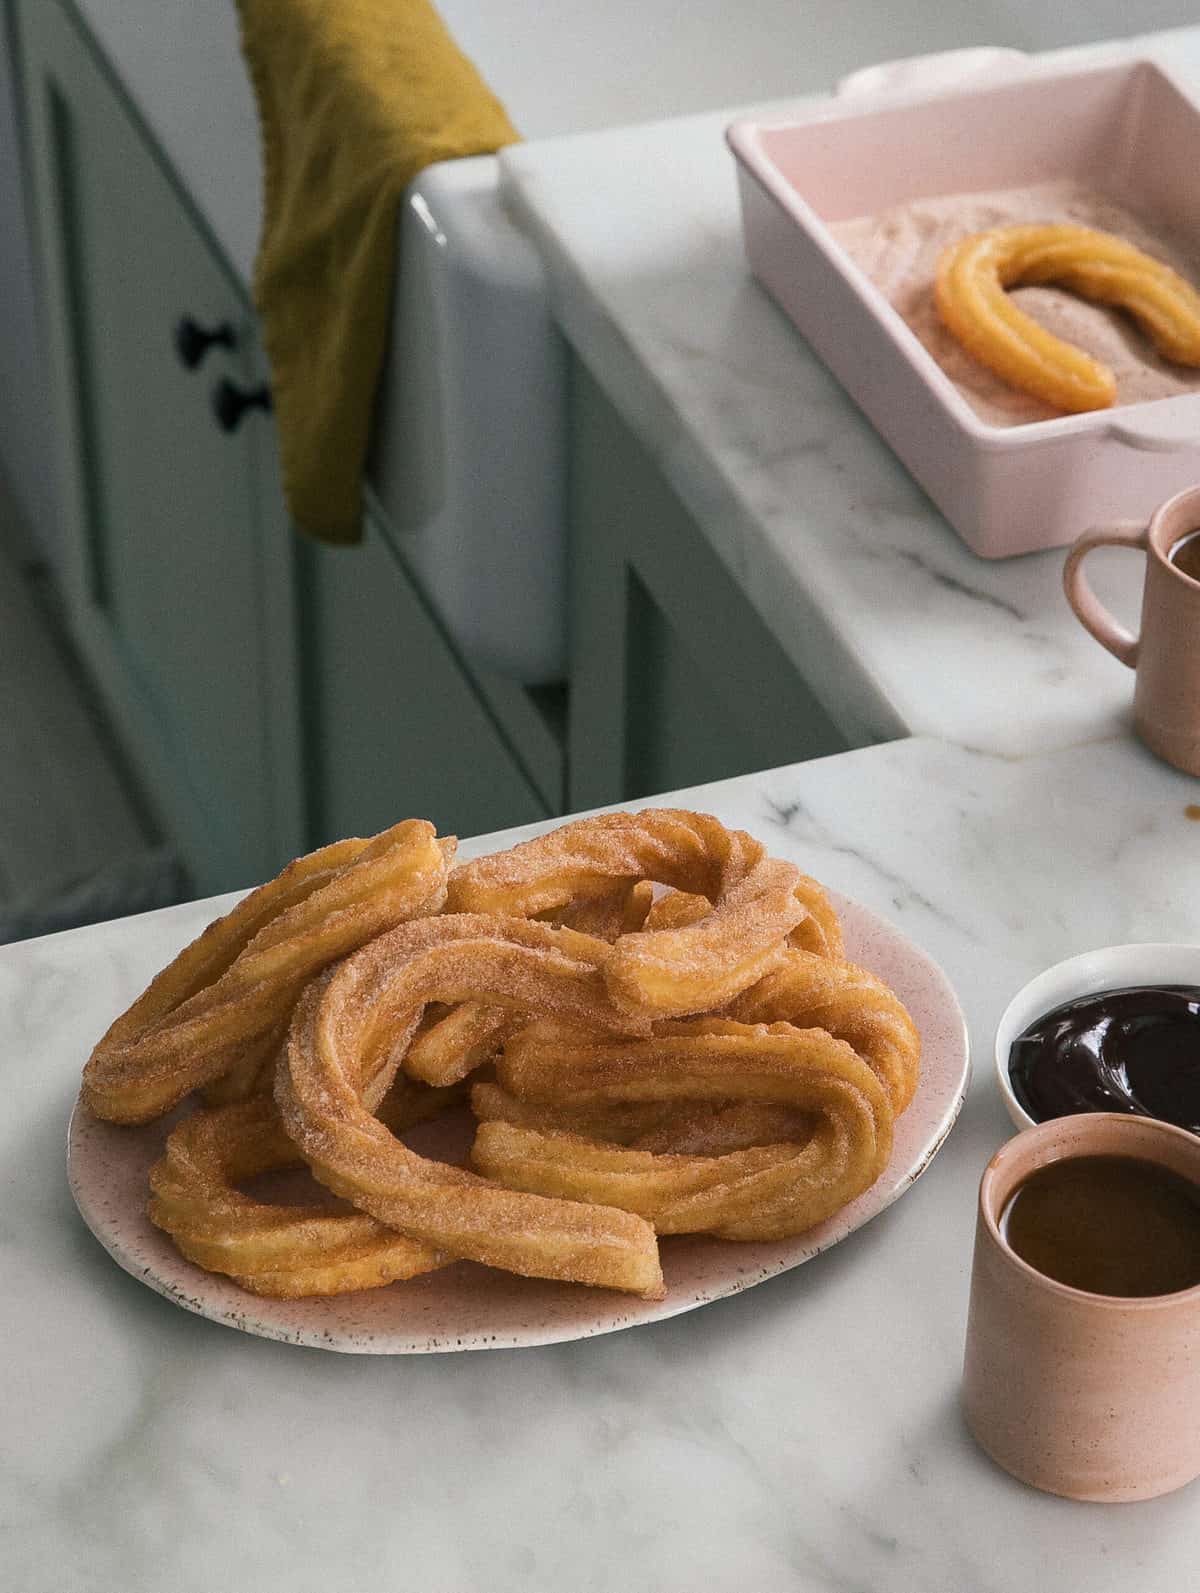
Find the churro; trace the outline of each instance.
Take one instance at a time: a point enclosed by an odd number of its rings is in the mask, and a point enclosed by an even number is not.
[[[781,1105],[811,1115],[813,1125],[803,1144],[774,1143],[712,1155],[661,1153],[602,1144],[568,1132],[531,1128],[493,1119],[479,1125],[472,1156],[477,1168],[515,1188],[623,1208],[647,1218],[659,1233],[710,1232],[731,1239],[762,1240],[804,1233],[873,1184],[891,1153],[893,1114],[887,1092],[852,1047],[820,1030],[706,1019],[662,1025],[651,1039],[577,1038],[572,1042],[559,1026],[533,1025],[510,1036],[497,1069],[501,1085],[514,1095],[578,1108],[651,1100],[685,1104],[747,1102]]]
[[[648,881],[708,900],[711,910],[670,927],[636,930],[618,936],[605,966],[605,978],[614,1000],[630,1013],[662,1018],[705,1012],[725,1003],[780,961],[788,936],[825,951],[840,947],[840,932],[822,889],[792,865],[767,856],[763,845],[742,831],[731,831],[710,816],[671,809],[649,809],[637,814],[617,813],[580,820],[500,854],[465,864],[452,873],[448,893],[449,909],[544,915],[571,909],[577,902],[612,898],[615,892]]]
[[[150,1172],[149,1218],[169,1235],[183,1255],[208,1270],[227,1274],[249,1292],[281,1298],[331,1295],[384,1286],[443,1265],[449,1258],[359,1212],[333,1212],[319,1205],[275,1206],[240,1192],[235,1185],[263,1173],[304,1166],[299,1151],[283,1130],[272,1099],[262,1098],[194,1113],[172,1129],[163,1156]],[[405,1080],[381,1116],[397,1132],[442,1111],[457,1092],[426,1090]]]
[[[347,839],[300,858],[210,926],[157,975],[140,998],[114,1022],[93,1051],[83,1073],[83,1101],[97,1116],[118,1122],[145,1122],[167,1111],[192,1090],[214,1083],[236,1068],[251,1090],[259,1065],[277,1053],[298,994],[306,982],[334,962],[402,920],[441,909],[454,840],[439,841],[431,823],[409,819],[369,840]]]
[[[1071,224],[1005,226],[974,234],[947,248],[938,263],[935,292],[941,319],[970,354],[1009,383],[1063,411],[1082,412],[1112,406],[1117,396],[1115,377],[1107,366],[1041,327],[1013,303],[1005,290],[1027,284],[1057,284],[1089,299],[1129,311],[1165,359],[1191,366],[1200,365],[1200,296],[1180,274],[1112,234]]]
[[[629,1020],[609,1001],[592,947],[607,955],[608,944],[534,921],[461,914],[406,924],[364,947],[326,979],[309,986],[298,1005],[275,1084],[284,1127],[322,1183],[380,1221],[440,1251],[525,1275],[602,1285],[657,1297],[663,1281],[652,1227],[625,1211],[518,1192],[467,1171],[431,1161],[408,1149],[372,1116],[362,1096],[365,1081],[397,1068],[424,1003],[474,1001],[530,1012],[547,1012],[599,1031],[629,1029]]]
[[[847,1043],[865,1060],[888,1090],[894,1112],[899,1115],[910,1103],[919,1079],[920,1037],[905,1007],[890,988],[868,971],[840,959],[823,958],[792,948],[779,967],[737,998],[730,1007],[730,1016],[749,1023],[787,1022],[801,1028],[818,1028]]]

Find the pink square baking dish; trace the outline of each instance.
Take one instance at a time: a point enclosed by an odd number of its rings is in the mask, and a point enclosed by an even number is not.
[[[1065,544],[1096,522],[1147,515],[1163,498],[1200,481],[1200,392],[1016,425],[996,426],[980,418],[889,302],[832,236],[829,225],[923,199],[1073,180],[1170,227],[1200,262],[1200,109],[1167,71],[1141,59],[1074,71],[1048,71],[1033,61],[1003,79],[952,90],[827,101],[786,122],[738,121],[726,133],[737,164],[746,249],[752,270],[978,556],[1000,558]]]

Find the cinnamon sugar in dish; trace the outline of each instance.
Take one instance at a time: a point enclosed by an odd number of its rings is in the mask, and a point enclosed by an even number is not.
[[[877,215],[830,223],[830,234],[889,301],[984,422],[1006,427],[1054,418],[1061,412],[1011,386],[971,357],[939,319],[933,293],[937,262],[945,247],[972,233],[1006,225],[1069,222],[1112,233],[1172,267],[1189,282],[1200,287],[1200,257],[1178,236],[1151,224],[1094,188],[1069,180],[1007,190],[939,196],[895,207]],[[1014,288],[1013,301],[1038,324],[1112,368],[1116,378],[1119,406],[1200,391],[1200,369],[1175,365],[1161,358],[1129,316],[1049,285]]]

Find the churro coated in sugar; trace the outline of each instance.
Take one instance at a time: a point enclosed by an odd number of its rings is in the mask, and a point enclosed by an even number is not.
[[[1200,283],[1200,255],[1189,240],[1157,221],[1152,222],[1090,186],[1073,181],[1057,181],[1022,188],[938,196],[916,200],[878,214],[832,223],[831,233],[902,318],[982,421],[1004,427],[1050,419],[1065,413],[1064,408],[1011,383],[968,350],[940,316],[934,288],[939,262],[949,249],[970,236],[999,228],[1062,225],[1108,233],[1167,267],[1187,284]],[[1118,407],[1200,390],[1200,370],[1165,357],[1132,314],[1115,304],[1096,302],[1054,281],[1038,281],[1005,289],[1009,304],[1049,334],[1111,372]]]

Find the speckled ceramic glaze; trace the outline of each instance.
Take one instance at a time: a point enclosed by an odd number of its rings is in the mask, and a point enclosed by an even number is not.
[[[134,1129],[103,1123],[77,1105],[69,1131],[69,1175],[73,1197],[88,1227],[125,1270],[186,1309],[264,1337],[347,1352],[387,1354],[530,1346],[580,1338],[667,1318],[747,1288],[811,1259],[888,1207],[922,1173],[954,1124],[969,1075],[966,1030],[956,996],[939,968],[890,924],[854,902],[831,893],[843,922],[848,956],[888,982],[906,1003],[923,1037],[922,1077],[915,1099],[897,1125],[893,1157],[881,1180],[834,1218],[798,1238],[773,1243],[735,1244],[700,1236],[666,1239],[661,1248],[667,1291],[665,1300],[650,1302],[611,1292],[518,1277],[464,1262],[394,1286],[322,1300],[280,1301],[260,1299],[184,1260],[146,1217],[147,1177],[175,1117]],[[449,1121],[420,1142],[422,1153],[452,1157],[461,1150],[462,1125]]]
[[[999,1235],[999,1217],[1016,1187],[1035,1170],[1067,1156],[1118,1155],[1151,1160],[1200,1184],[1200,1137],[1154,1119],[1099,1112],[1060,1118],[1032,1127],[1008,1142],[990,1162],[981,1180],[963,1383],[964,1414],[980,1445],[1006,1470],[1032,1486],[1077,1500],[1128,1502],[1170,1492],[1200,1475],[1200,1287],[1151,1298],[1116,1298],[1079,1291],[1044,1276],[1014,1254]]]

